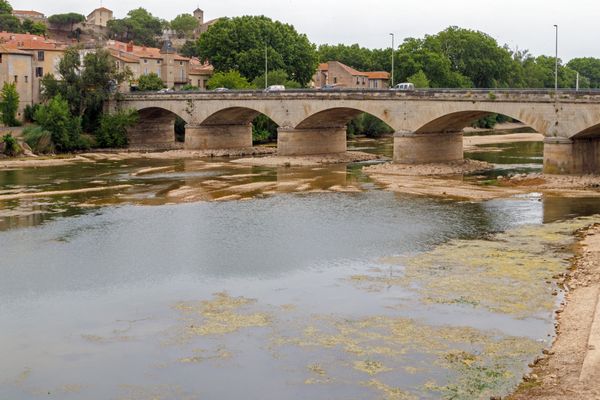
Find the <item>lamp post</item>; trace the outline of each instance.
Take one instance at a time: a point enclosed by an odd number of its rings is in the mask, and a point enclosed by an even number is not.
[[[265,45],[265,89],[267,89],[268,85],[268,46]]]
[[[394,87],[394,63],[395,43],[395,38],[394,33],[390,33],[390,34],[392,41],[392,53],[391,66],[392,64],[391,71],[391,87]]]
[[[555,93],[557,96],[558,90],[558,25],[556,24],[554,25],[556,34],[555,37]]]

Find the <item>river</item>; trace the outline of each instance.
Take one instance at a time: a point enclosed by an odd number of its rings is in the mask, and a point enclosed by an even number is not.
[[[270,168],[238,166],[223,158],[208,161],[116,160],[56,167],[0,170],[0,193],[67,190],[131,184],[129,189],[5,200],[0,206],[0,399],[60,398],[65,399],[439,399],[482,399],[509,393],[519,382],[530,361],[552,342],[554,311],[563,294],[552,278],[569,266],[575,230],[592,222],[600,209],[598,201],[535,195],[483,202],[465,202],[395,194],[380,189],[360,172],[360,164],[313,168]],[[541,169],[541,146],[521,142],[469,155],[500,164],[492,174]],[[355,141],[354,147],[388,156],[392,146],[386,141]]]

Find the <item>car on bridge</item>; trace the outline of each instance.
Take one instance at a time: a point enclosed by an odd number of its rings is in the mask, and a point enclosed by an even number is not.
[[[391,88],[391,90],[408,91],[414,91],[415,89],[415,87],[413,83],[406,82],[404,83],[400,83]]]
[[[213,89],[214,92],[226,92],[230,91],[230,89],[225,87],[221,87]]]
[[[321,87],[320,90],[328,91],[333,90],[340,90],[344,87],[342,85],[336,84],[326,84]]]
[[[284,85],[270,85],[272,86],[268,86],[264,91],[265,92],[272,92],[285,91],[286,89]]]

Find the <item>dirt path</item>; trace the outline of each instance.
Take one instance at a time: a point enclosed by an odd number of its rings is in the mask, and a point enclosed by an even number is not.
[[[515,400],[528,400],[532,399],[547,400],[567,399],[572,400],[591,400],[600,399],[600,226],[594,226],[583,234],[574,268],[565,275],[565,286],[569,291],[566,298],[566,306],[557,312],[557,338],[548,354],[537,362],[531,372],[516,392],[508,399]]]

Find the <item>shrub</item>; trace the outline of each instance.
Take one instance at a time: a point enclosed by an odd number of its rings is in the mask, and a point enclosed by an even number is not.
[[[138,83],[138,91],[157,91],[163,89],[165,86],[163,81],[158,75],[154,73],[149,74],[140,76]]]
[[[81,140],[81,117],[74,117],[70,114],[68,102],[63,99],[60,94],[53,98],[45,105],[40,106],[35,115],[35,119],[44,130],[50,132],[52,141],[57,151],[69,151],[79,149],[85,147]]]
[[[24,110],[24,120],[27,122],[35,122],[35,114],[36,112],[39,108],[39,104],[34,104],[33,106],[29,105],[26,106]]]
[[[177,142],[184,142],[185,140],[185,130],[186,122],[181,117],[177,117],[175,120],[174,128],[175,132],[175,138]]]
[[[105,148],[119,147],[125,147],[128,145],[127,128],[128,128],[136,124],[138,120],[138,113],[134,110],[126,110],[111,114],[106,114],[101,117],[100,122],[100,126],[96,133],[96,141],[97,146]]]
[[[4,145],[4,154],[8,155],[9,156],[15,156],[22,152],[22,150],[17,141],[12,135],[11,133],[7,133],[2,139],[2,141]]]
[[[47,154],[54,153],[55,149],[52,142],[51,133],[45,130],[39,126],[28,126],[23,131],[23,135],[25,143],[27,143],[34,153],[43,154]]]
[[[0,95],[1,99],[0,104],[1,119],[5,126],[9,126],[11,127],[20,125],[16,118],[16,114],[18,109],[19,103],[19,95],[16,89],[16,85],[12,83],[5,82]]]

